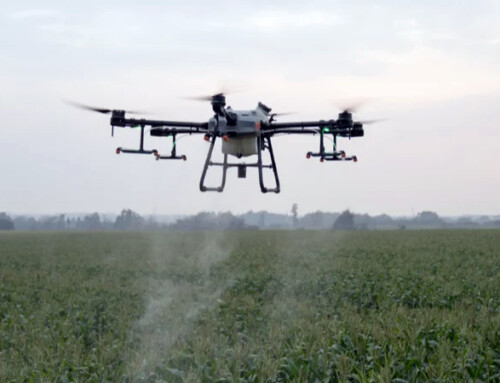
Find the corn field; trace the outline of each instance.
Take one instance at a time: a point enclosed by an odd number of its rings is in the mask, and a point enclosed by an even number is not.
[[[0,233],[0,382],[465,382],[500,382],[500,230],[432,231],[251,231],[216,233],[125,233],[111,232],[79,233]]]

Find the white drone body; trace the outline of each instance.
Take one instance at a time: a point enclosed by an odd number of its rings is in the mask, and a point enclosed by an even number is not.
[[[215,116],[209,119],[209,123],[208,127],[210,132],[213,133],[217,130],[223,137],[222,146],[222,153],[240,158],[258,154],[257,138],[260,132],[262,122],[269,122],[272,117],[269,113],[272,110],[260,102],[255,110],[234,110],[230,107],[226,107],[224,116]]]

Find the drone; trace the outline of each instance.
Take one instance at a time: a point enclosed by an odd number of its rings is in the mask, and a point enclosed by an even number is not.
[[[319,148],[317,152],[310,151],[306,153],[306,158],[318,157],[320,161],[358,161],[357,156],[347,156],[345,152],[337,149],[337,137],[350,138],[364,137],[363,124],[378,122],[377,120],[365,121],[353,121],[352,115],[355,108],[345,108],[336,119],[300,122],[276,122],[277,117],[288,113],[271,113],[272,109],[260,102],[254,110],[233,110],[230,106],[226,106],[226,96],[222,92],[214,95],[190,98],[195,100],[210,101],[214,115],[206,122],[169,121],[139,118],[128,118],[125,114],[145,114],[138,112],[94,107],[71,102],[72,105],[83,109],[104,114],[110,114],[111,135],[113,136],[115,127],[122,128],[140,128],[139,149],[116,148],[116,153],[154,155],[157,160],[187,160],[186,155],[178,154],[177,135],[192,135],[201,134],[210,145],[208,150],[199,185],[201,192],[215,191],[222,192],[225,187],[227,171],[230,168],[237,168],[238,178],[246,178],[247,168],[257,168],[261,193],[280,193],[280,182],[271,139],[278,135],[319,135]],[[144,148],[145,128],[149,128],[150,136],[172,138],[172,146],[169,154],[161,154],[155,149],[149,150]],[[219,186],[206,186],[205,179],[210,167],[222,167],[222,178]],[[218,162],[212,160],[214,147],[217,139],[221,139],[223,159]],[[264,170],[272,170],[275,179],[274,188],[264,183]],[[229,162],[230,156],[240,159],[257,155],[255,162]],[[325,150],[325,137],[332,141],[332,151]],[[264,163],[263,154],[267,150],[269,154],[268,162]]]

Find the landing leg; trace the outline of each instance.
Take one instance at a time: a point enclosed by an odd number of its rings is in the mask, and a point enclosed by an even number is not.
[[[222,165],[223,170],[222,171],[222,179],[220,187],[209,187],[205,186],[205,179],[208,169],[212,164],[211,159],[216,139],[216,135],[213,135],[212,139],[205,163],[200,181],[200,191],[204,192],[207,191],[213,191],[222,192],[225,186],[227,169],[228,168],[227,161],[227,154],[224,154],[224,161]]]
[[[270,192],[279,193],[280,191],[280,183],[273,151],[270,137],[258,137],[257,141],[258,145],[258,160],[257,164],[259,175],[259,180],[261,191],[264,193]],[[275,179],[275,188],[266,188],[264,184],[263,173],[263,169],[264,165],[262,163],[262,152],[265,146],[264,139],[267,141],[267,147],[269,151],[271,162],[271,167],[273,171]]]

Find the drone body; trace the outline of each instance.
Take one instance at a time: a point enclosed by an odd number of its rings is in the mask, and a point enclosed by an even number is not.
[[[216,118],[216,116],[209,119],[208,128],[211,135],[218,131],[222,136],[223,140],[222,145],[222,153],[230,155],[238,157],[236,158],[246,157],[257,154],[258,147],[257,144],[257,138],[261,125],[261,121],[265,121],[269,119],[267,114],[270,110],[264,105],[260,103],[255,110],[241,111],[232,110],[229,106],[226,110],[229,118]]]
[[[280,114],[272,113],[270,108],[259,102],[254,110],[234,110],[230,107],[226,107],[226,99],[224,94],[220,93],[215,95],[195,99],[210,101],[214,114],[207,122],[193,122],[138,119],[126,117],[126,111],[90,107],[79,104],[72,104],[81,108],[111,115],[112,136],[115,127],[141,128],[139,149],[116,148],[116,153],[152,154],[159,160],[186,160],[186,156],[177,154],[177,135],[190,134],[203,134],[205,140],[210,143],[200,182],[200,190],[223,192],[225,185],[227,169],[237,167],[239,178],[245,178],[247,168],[254,167],[258,169],[260,188],[263,193],[271,192],[280,193],[280,184],[271,141],[274,136],[280,134],[303,134],[319,136],[319,151],[306,153],[306,158],[319,157],[320,161],[358,161],[356,156],[347,157],[344,151],[337,150],[337,137],[360,137],[364,135],[363,122],[353,122],[352,112],[349,108],[339,114],[337,120],[278,123],[274,119]],[[161,155],[156,149],[148,150],[144,149],[144,135],[146,127],[150,127],[150,134],[154,137],[171,137],[173,144],[169,155]],[[219,186],[205,186],[205,180],[209,167],[222,167],[222,178]],[[222,139],[223,162],[212,162],[213,149],[218,138]],[[272,170],[276,184],[270,188],[264,185],[263,170]],[[229,162],[230,156],[239,159],[253,156],[257,156],[256,162],[249,163],[241,162]],[[325,149],[325,136],[332,139],[332,152]],[[269,154],[269,164],[264,164],[263,152],[267,150]]]

